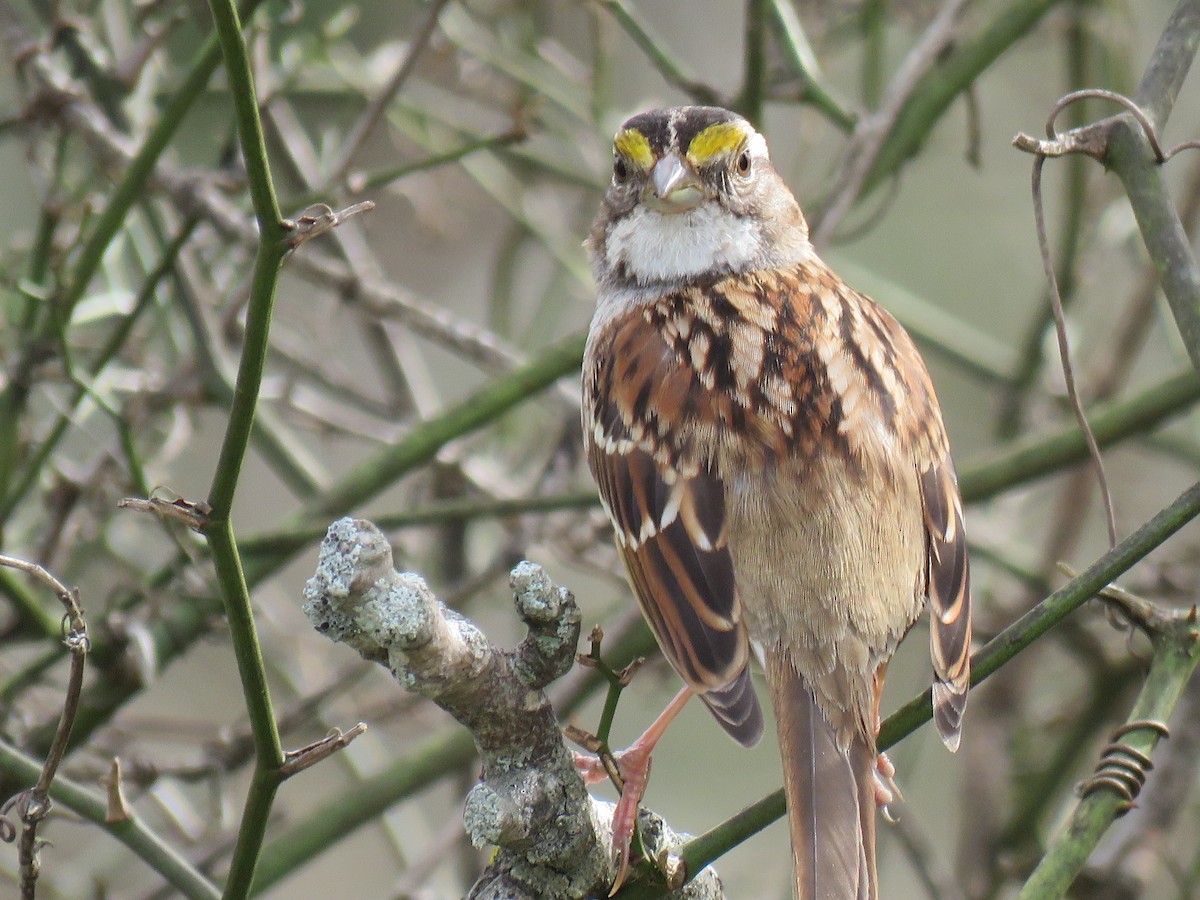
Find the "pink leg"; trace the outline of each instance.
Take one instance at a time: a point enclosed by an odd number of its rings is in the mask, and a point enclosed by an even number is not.
[[[880,752],[877,757],[875,771],[875,800],[885,819],[891,822],[896,821],[888,807],[896,798],[903,799],[902,795],[894,780],[895,768],[885,753]],[[879,730],[881,721],[879,712],[886,671],[886,663],[879,666],[874,676],[874,724],[876,735]]]
[[[626,749],[614,754],[622,783],[619,787],[621,792],[612,820],[613,844],[617,873],[610,895],[616,893],[628,874],[631,839],[636,825],[637,811],[647,786],[652,752],[669,725],[684,707],[693,694],[692,688],[684,687],[640,737]],[[604,766],[594,757],[575,754],[575,762],[587,784],[593,784],[608,776]]]

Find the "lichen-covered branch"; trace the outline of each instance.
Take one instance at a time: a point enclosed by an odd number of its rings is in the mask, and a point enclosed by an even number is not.
[[[612,806],[589,798],[543,689],[573,666],[582,617],[570,592],[553,584],[541,567],[526,561],[513,570],[510,580],[518,613],[529,630],[524,640],[511,652],[495,647],[474,624],[440,603],[420,576],[394,572],[391,551],[384,535],[368,521],[346,518],[332,524],[322,545],[317,571],[305,587],[305,612],[316,629],[337,642],[348,644],[365,658],[387,666],[402,686],[437,703],[471,731],[483,763],[483,778],[467,796],[464,818],[468,833],[476,846],[495,845],[500,849],[472,891],[472,898],[578,898],[605,894],[613,876],[609,824]],[[719,884],[714,876],[678,897],[719,897]],[[661,840],[678,840],[669,832]]]

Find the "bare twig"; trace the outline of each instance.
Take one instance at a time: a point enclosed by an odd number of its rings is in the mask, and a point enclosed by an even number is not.
[[[922,77],[936,62],[939,56],[952,39],[958,19],[967,0],[947,0],[929,25],[919,41],[907,55],[892,78],[880,108],[872,114],[859,120],[830,201],[813,230],[813,243],[819,246],[826,244],[833,236],[838,226],[855,201],[882,147],[904,104]]]
[[[51,810],[50,789],[57,770],[66,752],[70,735],[78,709],[87,654],[90,648],[90,640],[77,589],[69,589],[42,566],[16,557],[0,555],[0,565],[24,572],[51,588],[65,608],[64,623],[66,630],[64,641],[71,653],[71,662],[62,712],[55,736],[35,786],[12,797],[0,807],[0,839],[11,842],[16,836],[15,829],[4,817],[14,810],[22,824],[18,852],[22,897],[33,900],[40,869],[38,827]]]
[[[435,0],[430,5],[410,41],[405,56],[385,85],[373,98],[355,122],[339,149],[324,181],[325,190],[343,182],[356,156],[391,103],[416,68],[416,64],[432,39],[442,12],[449,0]]]
[[[143,498],[124,498],[117,502],[118,509],[129,509],[137,512],[152,513],[164,520],[176,521],[201,534],[209,522],[212,511],[210,504],[205,500],[194,501],[179,497],[168,499],[157,497]]]
[[[297,750],[285,752],[285,762],[279,769],[284,778],[288,778],[316,764],[349,745],[353,740],[367,731],[366,724],[360,722],[346,732],[336,728],[323,738]]]
[[[1070,354],[1064,310],[1048,240],[1042,201],[1041,182],[1045,156],[1039,153],[1033,162],[1032,187],[1036,228],[1045,276],[1050,288],[1050,297],[1064,378],[1069,400],[1087,444],[1090,456],[1095,469],[1103,500],[1110,547],[1116,545],[1118,538],[1114,507],[1099,446],[1078,395]],[[1053,115],[1047,129],[1052,133]]]

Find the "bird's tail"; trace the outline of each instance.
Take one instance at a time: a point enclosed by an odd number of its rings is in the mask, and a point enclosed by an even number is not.
[[[776,654],[768,654],[767,666],[781,749],[796,880],[796,894],[799,900],[877,900],[875,845],[875,778],[876,750],[858,734],[847,749],[839,749],[834,730],[816,705],[814,697],[790,662]]]

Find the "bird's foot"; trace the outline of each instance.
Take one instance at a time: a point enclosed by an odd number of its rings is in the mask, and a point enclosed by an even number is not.
[[[890,823],[895,823],[897,819],[889,807],[897,800],[903,801],[903,796],[894,779],[896,769],[886,754],[881,752],[877,757],[874,773],[875,783],[875,801],[885,819]]]
[[[587,785],[592,785],[610,777],[621,791],[612,818],[612,842],[616,872],[610,895],[615,894],[623,884],[628,874],[631,858],[632,839],[636,828],[638,810],[648,783],[653,745],[637,741],[627,749],[613,754],[574,754],[575,765]]]

